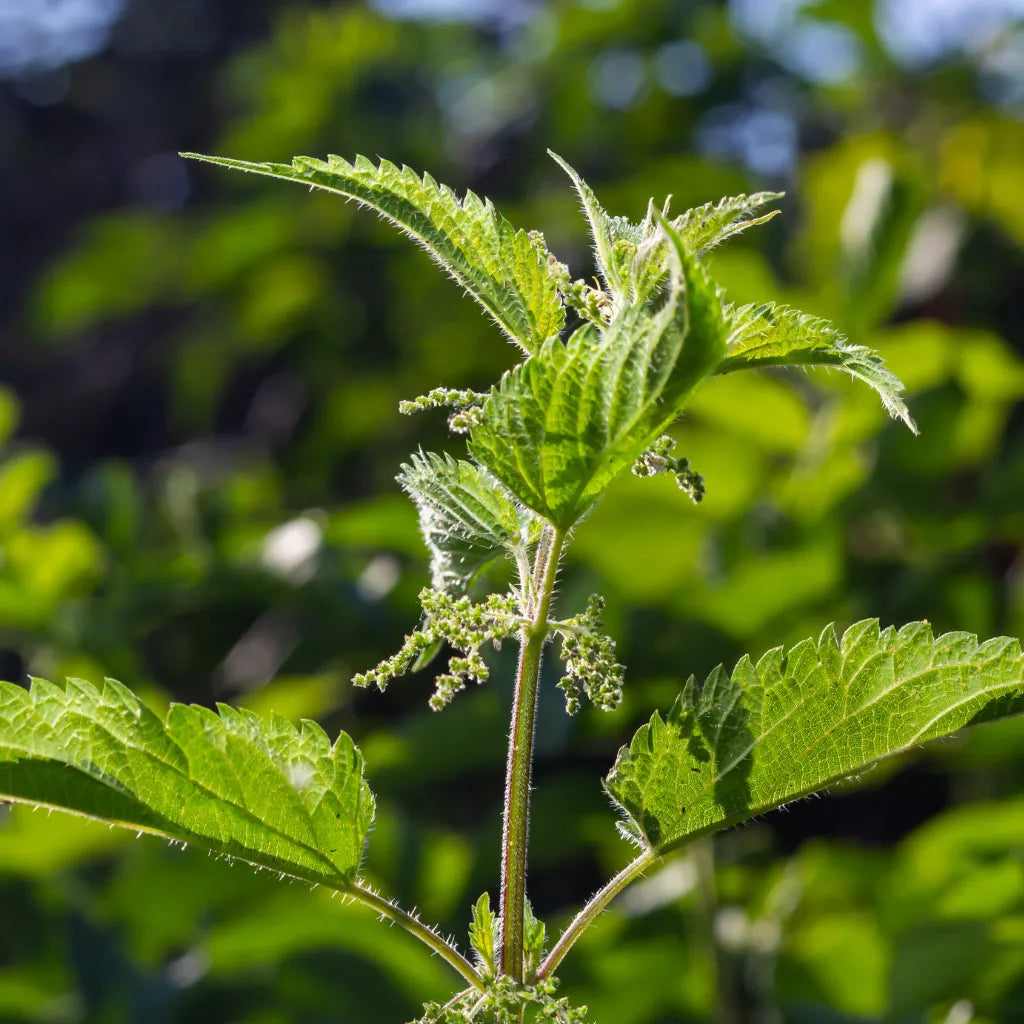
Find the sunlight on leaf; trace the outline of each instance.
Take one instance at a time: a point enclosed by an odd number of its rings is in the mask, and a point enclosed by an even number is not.
[[[901,396],[904,389],[902,382],[886,368],[880,356],[865,346],[852,344],[826,321],[789,307],[767,304],[726,308],[729,324],[727,353],[715,373],[726,374],[736,370],[772,366],[816,365],[839,369],[866,383],[876,391],[889,414],[903,421],[912,432],[917,433],[917,428]]]
[[[628,466],[676,418],[692,392],[718,362],[724,349],[723,326],[717,291],[669,224],[662,224],[671,244],[673,267],[668,295],[659,309],[653,311],[646,301],[627,306],[603,330],[590,323],[577,330],[566,345],[553,339],[538,354],[505,375],[483,406],[483,419],[471,432],[470,452],[522,502],[557,526],[570,527],[594,502],[614,476]]]
[[[548,253],[538,235],[517,230],[487,201],[468,191],[462,199],[428,175],[418,176],[413,170],[382,160],[378,166],[360,155],[353,164],[333,154],[326,161],[297,156],[291,164],[257,163],[183,152],[186,157],[244,171],[294,181],[336,192],[371,208],[421,243],[450,276],[477,300],[507,334],[527,352],[536,352],[545,339],[558,334],[564,324],[564,311],[548,266]]]
[[[621,751],[605,785],[626,816],[621,830],[636,842],[663,853],[692,838],[758,815],[868,767],[873,762],[968,726],[1024,712],[1024,662],[1018,641],[1003,637],[981,643],[970,633],[949,633],[935,639],[927,622],[880,630],[876,619],[852,625],[840,639],[830,625],[816,641],[808,638],[787,651],[775,647],[755,664],[745,656],[730,675],[719,667],[699,686],[691,676],[667,718],[656,713]]]
[[[422,535],[430,551],[433,586],[440,590],[464,590],[481,568],[510,548],[521,548],[530,525],[528,513],[517,506],[494,479],[471,463],[432,453],[413,454],[410,464],[403,465],[397,480],[417,505]]]
[[[101,690],[81,680],[69,680],[64,688],[36,679],[30,691],[10,683],[0,683],[0,794],[9,800],[62,810],[201,847],[283,873],[343,889],[355,880],[375,803],[362,774],[362,756],[344,732],[333,745],[318,725],[306,721],[298,729],[278,716],[265,721],[250,712],[221,706],[218,713],[198,706],[172,705],[164,722],[121,685],[109,679]]]

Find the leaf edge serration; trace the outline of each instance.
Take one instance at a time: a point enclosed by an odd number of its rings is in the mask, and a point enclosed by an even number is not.
[[[376,804],[364,774],[364,758],[349,735],[341,731],[333,744],[318,724],[306,719],[296,725],[278,714],[265,719],[248,710],[219,705],[216,711],[200,705],[172,703],[163,719],[118,681],[107,678],[101,687],[73,677],[60,686],[38,678],[28,687],[0,681],[0,799],[45,807],[197,847],[263,869],[343,890],[356,882]],[[284,799],[302,826],[289,833],[280,816],[281,806],[257,804],[271,792]],[[210,766],[219,763],[232,769],[216,776]],[[261,848],[255,837],[263,830],[270,840]],[[236,764],[233,758],[248,751],[249,763]],[[152,771],[156,780],[147,792],[146,776]],[[341,820],[346,807],[351,807],[352,821]]]
[[[535,353],[547,338],[558,335],[565,323],[565,310],[550,268],[550,255],[539,233],[516,229],[490,202],[468,189],[460,199],[451,188],[436,181],[429,173],[420,174],[407,165],[380,159],[377,164],[361,154],[351,162],[333,153],[324,160],[307,156],[294,156],[291,164],[247,161],[183,151],[180,156],[237,170],[305,184],[336,193],[373,210],[422,245],[438,264],[486,310],[508,337],[527,353]],[[493,276],[498,267],[503,277]]]
[[[816,639],[810,637],[792,646],[771,648],[755,663],[745,654],[730,673],[717,666],[700,685],[691,675],[667,714],[656,711],[620,749],[603,787],[620,813],[619,832],[637,846],[664,854],[697,837],[747,821],[867,769],[879,761],[977,724],[1024,713],[1024,659],[1018,639],[1003,636],[981,641],[972,633],[952,632],[935,637],[929,623],[922,621],[881,629],[877,618],[851,624],[839,638],[832,623]],[[701,717],[722,729],[743,697],[771,678],[773,686],[801,687],[793,672],[805,669],[804,685],[809,691],[827,680],[815,678],[814,673],[840,672],[860,645],[874,643],[874,653],[866,657],[848,681],[844,700],[864,670],[885,671],[886,657],[915,668],[865,704],[843,715],[814,745],[838,742],[837,732],[860,713],[911,686],[914,699],[924,697],[921,680],[930,672],[944,669],[961,674],[958,681],[969,696],[950,705],[921,724],[911,735],[898,735],[881,750],[837,765],[811,781],[788,786],[785,780],[754,803],[729,808],[715,803],[714,790],[747,759],[753,765],[758,747],[781,725],[786,735],[799,736],[800,719],[792,712],[769,723],[766,731],[720,772],[707,767],[716,757],[692,743]],[[666,822],[658,824],[631,774],[644,759],[661,758],[663,779],[672,755],[665,744],[684,737],[698,754],[693,760],[675,756],[677,793],[685,802]],[[964,674],[972,669],[1001,671],[999,683],[971,690]],[[706,808],[684,795],[689,775],[704,795],[711,794]],[[795,706],[813,710],[828,694],[822,692],[804,692]],[[772,694],[762,694],[762,712]],[[891,735],[895,711],[886,726]],[[695,821],[690,828],[683,824],[687,816]],[[965,706],[975,712],[967,718]]]

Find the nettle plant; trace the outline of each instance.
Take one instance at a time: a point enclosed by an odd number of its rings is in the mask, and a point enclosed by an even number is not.
[[[451,965],[464,986],[444,1005],[427,1004],[422,1022],[584,1022],[588,1014],[556,994],[555,970],[587,927],[631,881],[696,838],[751,818],[858,772],[879,759],[963,728],[1024,711],[1024,664],[1017,640],[950,633],[936,638],[925,621],[883,630],[874,619],[797,643],[687,682],[667,715],[656,712],[622,749],[603,783],[636,856],[585,905],[552,945],[527,900],[527,849],[535,719],[543,650],[554,643],[565,667],[559,683],[571,715],[587,700],[604,711],[620,702],[624,674],[611,639],[601,631],[601,597],[561,619],[553,612],[556,578],[574,529],[618,474],[630,469],[640,476],[669,475],[697,503],[705,486],[665,433],[698,388],[716,375],[774,366],[826,366],[844,371],[875,389],[888,411],[915,429],[901,397],[902,386],[872,350],[850,343],[825,322],[784,306],[731,306],[705,271],[703,256],[726,239],[770,219],[771,193],[722,199],[675,216],[652,203],[640,224],[607,215],[586,183],[562,159],[590,224],[600,281],[574,280],[538,233],[517,230],[471,191],[462,197],[405,167],[331,157],[326,162],[302,157],[287,165],[198,157],[217,164],[326,189],[368,206],[417,240],[520,349],[522,358],[488,393],[440,388],[402,405],[402,411],[448,408],[452,432],[467,435],[467,458],[417,452],[397,477],[416,505],[431,560],[432,584],[421,592],[423,619],[395,655],[353,681],[381,688],[446,647],[453,652],[429,704],[440,710],[468,684],[488,679],[484,649],[507,641],[520,647],[508,750],[499,903],[484,894],[472,910],[468,958],[454,943],[360,879],[360,865],[375,809],[361,754],[344,732],[331,742],[320,727],[233,709],[174,705],[162,719],[119,683],[0,684],[0,795],[12,801],[61,809],[190,844],[336,890],[405,928]],[[480,594],[481,569],[500,557],[511,561],[514,583],[503,593]]]

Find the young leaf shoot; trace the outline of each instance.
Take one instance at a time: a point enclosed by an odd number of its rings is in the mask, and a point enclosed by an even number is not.
[[[584,1024],[588,1012],[557,995],[555,971],[587,926],[639,873],[702,835],[736,825],[924,742],[1024,711],[1024,660],[1016,640],[951,633],[935,638],[927,623],[882,628],[872,619],[798,643],[681,683],[675,705],[653,715],[622,750],[603,784],[621,814],[620,833],[637,848],[635,858],[588,902],[552,946],[527,899],[529,814],[542,651],[557,639],[567,711],[616,708],[627,678],[601,622],[604,597],[555,617],[555,584],[577,525],[620,474],[671,475],[696,503],[706,483],[674,449],[669,430],[697,392],[720,375],[767,367],[837,368],[874,389],[888,412],[916,432],[898,381],[874,350],[850,343],[826,321],[774,304],[734,307],[710,276],[703,256],[730,238],[773,218],[774,192],[727,198],[676,215],[652,201],[639,223],[607,214],[583,178],[561,158],[589,222],[599,278],[593,285],[574,279],[537,233],[514,229],[489,202],[385,161],[297,158],[289,165],[186,155],[215,164],[328,190],[368,207],[417,241],[517,347],[521,358],[484,394],[445,385],[402,404],[402,413],[444,407],[453,433],[467,435],[464,455],[417,451],[399,471],[398,482],[415,504],[430,560],[431,584],[420,593],[423,617],[396,654],[353,680],[380,687],[447,650],[449,665],[437,675],[430,705],[439,711],[465,688],[488,680],[487,648],[508,642],[519,646],[508,751],[498,901],[485,892],[473,907],[469,941],[475,961],[359,878],[374,807],[360,753],[344,732],[332,742],[316,724],[261,719],[250,712],[176,705],[161,719],[119,683],[0,684],[0,796],[7,800],[58,809],[186,843],[343,892],[405,928],[451,965],[465,984],[446,1004],[427,1004],[422,1022],[517,1024],[527,1019]],[[510,568],[508,589],[485,593],[486,567],[505,558]]]

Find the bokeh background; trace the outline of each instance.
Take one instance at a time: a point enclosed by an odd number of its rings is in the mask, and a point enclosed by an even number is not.
[[[312,4],[270,0],[0,0],[0,676],[117,676],[153,702],[225,700],[347,729],[363,747],[380,807],[366,868],[376,883],[461,937],[479,893],[495,893],[510,654],[496,658],[493,680],[438,715],[428,712],[429,672],[395,684],[385,696],[352,691],[348,678],[391,652],[417,618],[416,593],[428,577],[414,514],[392,479],[409,450],[450,445],[441,416],[399,417],[396,402],[436,386],[486,387],[516,353],[411,243],[337,197],[181,162],[178,149],[280,161],[298,153],[385,156],[493,198],[516,225],[538,228],[578,276],[593,272],[583,222],[549,146],[583,171],[611,212],[640,217],[649,198],[674,194],[675,210],[739,191],[784,188],[783,216],[716,253],[711,268],[735,301],[783,300],[832,319],[854,340],[876,346],[907,384],[920,438],[887,419],[871,392],[835,375],[743,375],[710,384],[677,431],[681,449],[708,481],[708,498],[696,510],[668,481],[623,479],[579,530],[559,600],[567,615],[599,588],[629,676],[620,710],[566,717],[550,682],[542,698],[530,896],[553,929],[629,856],[598,782],[631,730],[693,673],[866,616],[992,634],[1024,632],[1024,122],[1024,4],[1017,0],[385,0]],[[651,876],[609,912],[564,965],[564,989],[604,1024],[851,1024],[870,1021],[999,1024],[1024,1020],[1024,727],[1012,721],[930,749],[704,845]],[[406,1021],[456,980],[405,936],[309,890],[73,819],[19,811],[0,816],[0,1022],[274,1023]]]

